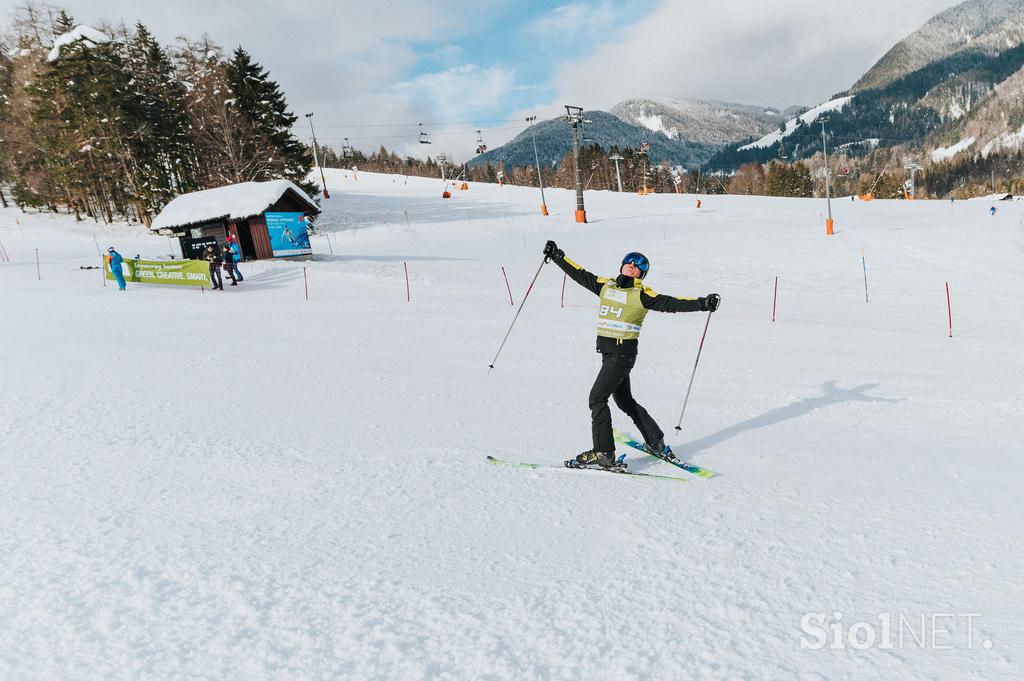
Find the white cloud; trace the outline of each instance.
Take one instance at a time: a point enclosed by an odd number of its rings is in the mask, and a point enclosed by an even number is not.
[[[552,81],[559,93],[556,102],[574,102],[590,108],[603,108],[629,97],[693,97],[778,106],[817,103],[853,84],[890,47],[944,8],[956,4],[954,0],[905,0],[897,4],[883,0],[836,3],[801,0],[762,2],[758,0],[719,0],[711,4],[668,0],[640,20],[627,26],[587,56],[566,61],[557,67]]]
[[[422,74],[411,80],[395,84],[395,91],[417,108],[431,110],[443,120],[453,120],[459,116],[474,115],[478,112],[489,110],[495,102],[504,99],[513,88],[514,69],[498,66],[484,68],[471,64],[465,64],[440,72]]]
[[[278,81],[294,113],[315,112],[318,139],[339,150],[342,136],[348,136],[355,145],[366,150],[376,149],[383,141],[389,149],[402,143],[393,136],[408,132],[403,129],[377,128],[378,140],[358,140],[371,135],[370,129],[357,126],[370,122],[384,125],[436,118],[441,114],[432,106],[444,104],[445,99],[412,95],[419,79],[408,82],[408,72],[426,56],[452,63],[461,59],[458,47],[436,47],[472,29],[479,17],[495,0],[464,0],[457,8],[408,0],[377,2],[370,0],[305,0],[300,3],[283,3],[278,0],[175,0],[58,0],[79,21],[95,25],[103,20],[131,25],[142,20],[164,45],[173,45],[180,34],[194,40],[206,33],[229,54],[239,44]],[[480,93],[503,86],[500,72],[462,75],[462,83],[474,83]],[[433,85],[440,91],[459,80],[459,73],[433,78]],[[13,0],[0,0],[0,16],[9,16],[13,10]],[[447,102],[458,101],[468,93],[453,92]],[[403,81],[411,84],[405,91],[395,85]],[[309,130],[304,126],[298,130],[304,138]],[[423,45],[428,45],[432,52],[425,55]],[[347,127],[331,127],[343,123],[355,124]],[[3,2],[12,5],[3,12]]]
[[[229,51],[240,44],[279,82],[295,114],[314,111],[319,137],[337,149],[345,135],[358,147],[369,151],[381,145],[420,155],[444,151],[465,159],[471,155],[476,133],[443,136],[436,129],[435,144],[423,147],[407,136],[416,129],[361,127],[367,123],[384,125],[417,121],[467,120],[512,91],[557,92],[556,97],[499,117],[517,120],[534,113],[543,119],[563,112],[563,103],[604,109],[628,97],[696,97],[778,106],[816,103],[849,86],[893,44],[957,0],[863,0],[824,4],[819,0],[715,0],[662,0],[652,9],[631,0],[566,1],[524,24],[519,32],[503,26],[503,36],[519,35],[509,42],[506,63],[481,67],[476,56],[459,48],[459,37],[488,26],[491,17],[512,6],[511,0],[467,0],[455,6],[422,3],[415,0],[311,0],[283,5],[280,0],[103,0],[59,0],[79,21],[95,25],[102,19],[131,24],[141,20],[167,45],[179,35],[197,38],[205,32]],[[543,45],[549,52],[564,45],[567,54],[583,54],[552,65],[550,79],[516,84],[516,55]],[[517,133],[513,130],[484,132],[491,148]],[[438,71],[409,78],[409,73],[426,59]],[[0,0],[8,5],[9,16],[15,0]]]
[[[600,2],[576,2],[558,6],[539,16],[526,27],[526,32],[540,38],[565,41],[581,34],[585,34],[597,37],[613,28],[622,18],[626,10],[620,3],[605,0]]]

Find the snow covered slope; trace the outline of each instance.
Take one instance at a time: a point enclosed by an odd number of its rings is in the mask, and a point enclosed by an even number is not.
[[[574,194],[549,191],[550,217],[539,216],[536,189],[475,185],[442,201],[440,181],[332,172],[313,261],[242,263],[245,282],[222,293],[130,284],[126,293],[100,284],[97,245],[159,258],[171,244],[139,227],[74,225],[68,219],[0,211],[0,240],[12,262],[0,262],[0,678],[6,679],[849,679],[1020,679],[1024,644],[1020,491],[1024,310],[1024,206],[929,202],[832,202],[837,234],[826,239],[822,201],[731,197],[653,196],[587,193],[588,225],[573,223]],[[633,392],[665,428],[678,453],[721,475],[684,484],[555,469],[530,471],[488,466],[485,455],[556,465],[589,445],[588,391],[600,363],[593,351],[596,298],[570,282],[561,307],[562,273],[544,265],[494,372],[486,370],[514,315],[500,267],[508,272],[516,306],[537,270],[548,237],[599,274],[613,274],[623,253],[639,249],[653,260],[648,285],[676,296],[720,292],[724,303],[711,322],[681,434],[674,427],[707,316],[649,314],[632,378]],[[816,615],[864,641],[871,626],[873,645],[816,648]],[[680,471],[629,451],[630,468],[673,475]],[[866,257],[871,303],[864,302],[861,248]],[[948,337],[945,282],[953,303],[953,338]],[[771,322],[774,277],[779,276],[777,321]],[[880,649],[887,620],[893,648]],[[615,424],[634,430],[614,407]]]
[[[738,147],[740,151],[757,148],[766,148],[784,140],[795,132],[799,126],[810,126],[822,115],[831,112],[840,111],[852,100],[854,96],[845,96],[828,101],[810,109],[796,117],[787,121],[784,131],[776,130],[751,143]]]

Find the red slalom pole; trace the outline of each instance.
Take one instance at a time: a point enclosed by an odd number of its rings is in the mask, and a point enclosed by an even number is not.
[[[308,284],[307,273],[307,269],[304,265],[303,270],[304,282],[305,294],[305,298],[308,302]]]
[[[407,302],[411,302],[411,291],[410,287],[408,269],[406,260],[402,262],[405,270],[405,275],[407,287]]]
[[[508,290],[510,301],[510,305],[514,305],[512,294],[509,283],[508,277],[504,267],[502,265],[501,269],[506,282],[506,285]]]
[[[952,329],[951,306],[950,293],[949,288],[949,284],[947,280],[946,284],[947,304],[949,327],[949,338],[952,338]]]
[[[564,296],[567,277],[566,273],[563,276],[563,282],[561,294],[561,308],[564,308]]]
[[[777,297],[778,280],[778,276],[776,274],[775,280],[773,302],[773,309],[772,318],[773,324],[776,319]]]
[[[681,425],[690,394],[697,367],[708,328],[712,312],[709,311],[704,331],[701,338],[693,370],[678,423],[675,428],[677,431],[681,431]]]

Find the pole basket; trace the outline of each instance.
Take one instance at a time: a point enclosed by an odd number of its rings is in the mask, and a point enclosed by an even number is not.
[[[330,196],[329,192],[326,187],[324,187],[322,192],[323,196],[326,200],[330,198]]]
[[[699,200],[696,200],[696,208],[701,208],[702,204],[701,200],[697,199]]]
[[[444,199],[450,199],[451,197],[451,192],[446,190],[442,194],[441,198]]]
[[[826,233],[830,236],[834,234],[834,223],[832,218],[826,218]]]
[[[459,187],[461,191],[464,191],[469,189],[469,187],[468,183],[464,182]]]
[[[586,214],[586,210],[575,210],[575,221],[578,223],[587,223]]]
[[[541,206],[541,214],[544,216],[548,216],[549,214],[547,206],[543,203]]]

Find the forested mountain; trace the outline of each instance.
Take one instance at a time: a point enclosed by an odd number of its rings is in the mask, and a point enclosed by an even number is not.
[[[670,138],[662,132],[656,132],[642,126],[630,124],[611,114],[601,111],[588,111],[584,113],[587,122],[582,127],[581,147],[597,145],[606,150],[616,147],[622,149],[629,147],[637,148],[645,142],[650,144],[649,156],[653,163],[665,161],[672,165],[692,166],[700,164],[713,154],[717,146]],[[532,135],[536,135],[537,153],[542,165],[558,164],[572,148],[571,126],[561,117],[538,122],[502,146],[477,156],[468,163],[472,166],[503,164],[507,167],[535,165]]]
[[[1019,187],[1019,154],[1024,137],[1024,0],[970,0],[940,14],[888,52],[850,91],[840,93],[826,105],[825,141],[831,153],[832,173],[853,179],[848,188],[863,190],[876,186],[885,173],[903,175],[905,167],[916,163],[921,169],[918,186],[931,195],[967,194]],[[783,125],[776,132],[729,147],[717,153],[708,165],[729,173],[744,164],[814,158],[819,168],[823,142],[819,116],[806,114]],[[903,182],[890,180],[885,185],[902,187]]]

